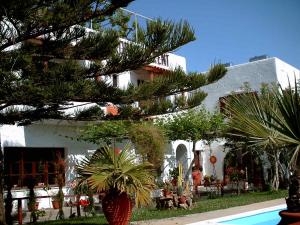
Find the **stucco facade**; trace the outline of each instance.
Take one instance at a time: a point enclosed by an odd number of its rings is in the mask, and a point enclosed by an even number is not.
[[[60,148],[64,149],[65,158],[67,162],[66,181],[66,191],[68,191],[68,181],[75,177],[74,166],[83,156],[91,153],[97,146],[88,143],[80,142],[70,138],[78,135],[79,130],[83,128],[86,124],[81,122],[73,122],[50,120],[49,121],[39,122],[29,126],[24,127],[20,126],[4,125],[0,127],[0,134],[2,150],[9,147],[15,147],[38,148]],[[295,75],[298,80],[300,77],[300,71],[294,67],[275,57],[228,67],[228,72],[224,77],[215,83],[202,88],[208,95],[204,102],[204,106],[210,110],[218,110],[219,106],[219,98],[227,95],[233,92],[239,92],[246,82],[253,90],[259,91],[262,83],[278,83],[286,88],[288,79],[293,81]],[[216,140],[209,145],[203,141],[199,141],[196,145],[196,150],[200,151],[200,162],[203,167],[203,175],[210,175],[215,174],[219,179],[223,179],[223,172],[224,158],[226,154],[223,140]],[[171,143],[168,147],[167,153],[165,157],[164,172],[164,178],[167,180],[169,169],[175,167],[180,160],[183,164],[185,173],[193,158],[192,147],[192,143],[179,140]],[[147,70],[123,72],[118,77],[117,85],[122,88],[126,88],[129,82],[138,85],[138,80],[149,80],[153,75],[151,71]],[[168,64],[162,64],[162,60],[158,61],[150,66],[154,68],[167,69],[173,69],[179,66],[186,71],[186,62],[184,57],[179,56],[172,54],[168,54]],[[16,188],[13,192],[14,197],[27,196],[23,190]],[[217,162],[214,167],[209,161],[211,155],[216,156]],[[39,207],[49,207],[49,201],[45,199]],[[41,195],[47,195],[41,188],[39,191]]]

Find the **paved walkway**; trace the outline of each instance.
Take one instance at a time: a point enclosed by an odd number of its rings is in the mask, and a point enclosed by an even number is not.
[[[250,211],[265,208],[274,206],[282,204],[285,204],[285,199],[275,199],[277,200],[273,200],[264,202],[256,203],[248,205],[235,207],[219,210],[202,213],[200,213],[188,215],[181,217],[176,217],[164,219],[155,220],[143,221],[133,222],[130,224],[139,225],[183,225],[191,223],[193,223],[205,220],[214,219],[220,217],[222,217],[236,214]]]

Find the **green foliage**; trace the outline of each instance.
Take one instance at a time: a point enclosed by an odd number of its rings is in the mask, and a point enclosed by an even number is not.
[[[283,147],[287,145],[294,147],[292,162],[296,163],[296,157],[298,153],[300,144],[300,129],[299,125],[300,119],[300,98],[296,82],[294,90],[290,87],[286,90],[276,87],[269,91],[265,90],[261,95],[253,95],[245,94],[233,97],[229,105],[228,110],[232,116],[230,119],[229,126],[232,131],[232,135],[246,139],[255,146],[261,146],[266,149],[271,149]]]
[[[130,139],[133,143],[136,148],[136,152],[141,155],[143,159],[153,164],[158,176],[162,173],[161,168],[163,165],[166,146],[167,141],[165,136],[161,129],[151,123],[136,123],[131,126],[129,131],[129,135]]]
[[[216,81],[223,77],[226,73],[227,71],[226,67],[222,64],[214,64],[216,65],[212,65],[208,73],[208,77],[207,79],[209,83]]]
[[[179,175],[179,168],[177,167],[174,168],[169,170],[169,175],[173,178],[177,178]]]
[[[79,140],[81,140],[94,143],[95,144],[101,145],[105,145],[112,144],[115,140],[115,142],[124,140],[124,139],[128,138],[128,128],[130,124],[129,122],[124,121],[120,120],[122,121],[108,121],[102,122],[98,124],[91,124],[83,130],[81,131],[81,135],[79,136]]]
[[[127,37],[130,31],[132,31],[133,28],[130,28],[128,25],[128,24],[130,20],[130,16],[128,14],[121,10],[117,10],[115,14],[110,18],[110,22],[113,27],[117,26],[118,28],[119,35],[122,37]]]
[[[81,183],[86,181],[89,187],[95,191],[121,192],[125,192],[130,195],[135,195],[135,200],[137,205],[143,205],[148,204],[151,200],[150,194],[154,187],[153,167],[151,163],[145,162],[136,163],[136,157],[131,154],[129,148],[124,149],[118,154],[113,150],[108,147],[103,147],[95,152],[91,158],[84,159],[77,167],[78,178]]]
[[[167,96],[196,89],[209,83],[208,78],[205,74],[192,73],[187,76],[183,71],[177,70],[168,72],[163,76],[143,85],[125,90],[114,87],[103,78],[126,71],[138,69],[153,62],[159,56],[165,53],[174,51],[186,43],[195,40],[194,31],[186,21],[176,22],[157,20],[148,22],[145,27],[139,27],[138,44],[131,42],[128,33],[132,29],[128,26],[129,16],[117,9],[128,5],[132,0],[106,2],[102,1],[52,1],[45,3],[37,2],[32,0],[25,3],[13,1],[5,2],[0,10],[1,17],[0,44],[1,55],[0,60],[1,67],[0,72],[0,124],[15,123],[27,124],[35,120],[52,118],[59,119],[77,119],[88,120],[104,119],[100,111],[94,108],[80,112],[75,117],[65,114],[63,110],[77,107],[71,102],[92,102],[100,105],[110,102],[117,104],[123,109],[117,119],[137,119],[151,115],[180,110],[180,107],[175,107],[168,101],[162,100]],[[134,102],[152,100],[150,109],[130,110],[129,106]],[[91,20],[98,26],[97,32],[90,32],[77,24],[83,24]],[[118,51],[121,37],[125,37],[129,40],[122,50]],[[94,62],[88,66],[83,67],[81,60],[90,60]],[[191,108],[200,103],[199,98],[191,104]],[[5,49],[19,43],[18,47],[6,51]],[[101,62],[106,61],[105,65]]]
[[[172,52],[195,39],[194,31],[186,21],[176,22],[158,20],[148,22],[145,28],[139,27],[138,43],[131,42],[136,39],[129,36],[128,16],[120,13],[119,9],[128,5],[134,0],[110,1],[91,1],[87,0],[75,1],[45,1],[29,0],[23,1],[12,0],[1,2],[0,15],[0,124],[13,124],[26,125],[41,119],[70,119],[94,120],[103,119],[101,111],[94,108],[80,112],[75,117],[64,112],[78,106],[72,102],[87,103],[95,103],[102,105],[111,102],[121,107],[120,114],[115,119],[133,119],[138,120],[158,112],[153,108],[147,112],[141,109],[134,109],[130,106],[137,101],[151,99],[157,107],[159,113],[170,112],[172,107],[169,102],[160,100],[167,96],[196,89],[210,82],[206,75],[193,73],[189,76],[181,71],[172,71],[164,78],[159,78],[144,86],[134,88],[130,87],[126,90],[120,89],[105,81],[107,77],[126,71],[139,69],[154,62],[155,58],[165,53]],[[92,20],[97,24],[97,32],[92,32],[80,26]],[[88,139],[95,143],[102,138],[106,143],[110,140],[104,138],[104,132],[100,134],[100,139],[87,132]],[[119,52],[120,37],[125,37],[129,40],[123,49]],[[110,131],[113,137],[121,137],[123,130],[115,132],[108,128],[108,135]],[[92,63],[83,60],[90,60]],[[0,217],[0,222],[4,221]]]
[[[37,210],[34,210],[31,212],[30,219],[32,222],[36,222],[39,218],[40,217],[42,217],[46,215],[46,214],[45,210],[41,210],[35,209]]]
[[[180,196],[183,194],[183,190],[184,191],[182,186],[178,186],[177,189],[177,195]]]
[[[223,117],[220,113],[211,113],[207,111],[203,108],[196,111],[189,111],[166,117],[162,119],[156,123],[164,129],[165,129],[166,134],[170,140],[178,140],[197,141],[203,139],[208,139],[215,138],[218,131],[224,126]]]
[[[81,120],[90,120],[92,119],[99,120],[104,118],[104,113],[99,106],[95,106],[93,107],[79,111],[80,110],[76,111],[76,116],[75,114],[76,119]]]
[[[163,163],[166,143],[167,141],[164,134],[160,128],[156,126],[149,122],[137,123],[133,123],[129,121],[121,120],[123,121],[107,121],[97,124],[91,124],[81,132],[81,134],[78,139],[81,140],[91,142],[102,146],[106,144],[107,145],[113,144],[115,142],[119,142],[125,139],[131,140],[136,149],[136,153],[140,155],[144,160],[148,161],[153,164],[158,174],[162,173],[161,172],[161,167]]]
[[[171,110],[173,106],[173,105],[170,100],[164,99],[162,99],[154,101],[149,99],[150,100],[145,100],[140,102],[140,107],[143,113],[147,115],[152,115],[163,114]]]
[[[198,92],[191,94],[187,100],[188,107],[191,108],[195,107],[196,106],[200,105],[207,95],[206,93],[199,91]]]

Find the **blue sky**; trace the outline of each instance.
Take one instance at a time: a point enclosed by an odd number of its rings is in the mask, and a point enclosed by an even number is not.
[[[300,69],[300,0],[184,0],[136,0],[127,8],[148,17],[155,18],[169,19],[174,21],[187,20],[195,30],[197,40],[186,45],[181,48],[175,53],[186,57],[188,71],[206,71],[212,63],[221,61],[222,63],[231,62],[234,64],[246,63],[250,57],[266,54],[269,56],[275,56]]]

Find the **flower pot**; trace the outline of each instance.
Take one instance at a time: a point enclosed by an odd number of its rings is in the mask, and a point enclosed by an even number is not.
[[[178,199],[179,204],[185,204],[187,199],[186,196],[180,196]]]
[[[52,203],[53,209],[59,209],[60,207],[60,205],[59,200],[52,200]]]
[[[35,205],[28,204],[28,211],[33,212],[31,211],[38,210],[39,202],[35,202]]]
[[[172,184],[172,185],[176,187],[177,185],[177,179],[175,178],[173,178],[171,182]]]
[[[203,183],[204,187],[206,187],[210,186],[210,181],[206,180],[204,180],[204,185]]]
[[[121,193],[111,192],[104,197],[102,204],[104,214],[109,224],[110,225],[127,225],[129,222],[131,216],[133,204],[129,197],[125,192]]]
[[[164,189],[161,191],[163,192],[163,196],[166,197],[171,195],[173,193],[171,191]]]
[[[225,175],[224,181],[224,185],[226,185],[230,183],[230,177],[227,175]]]

